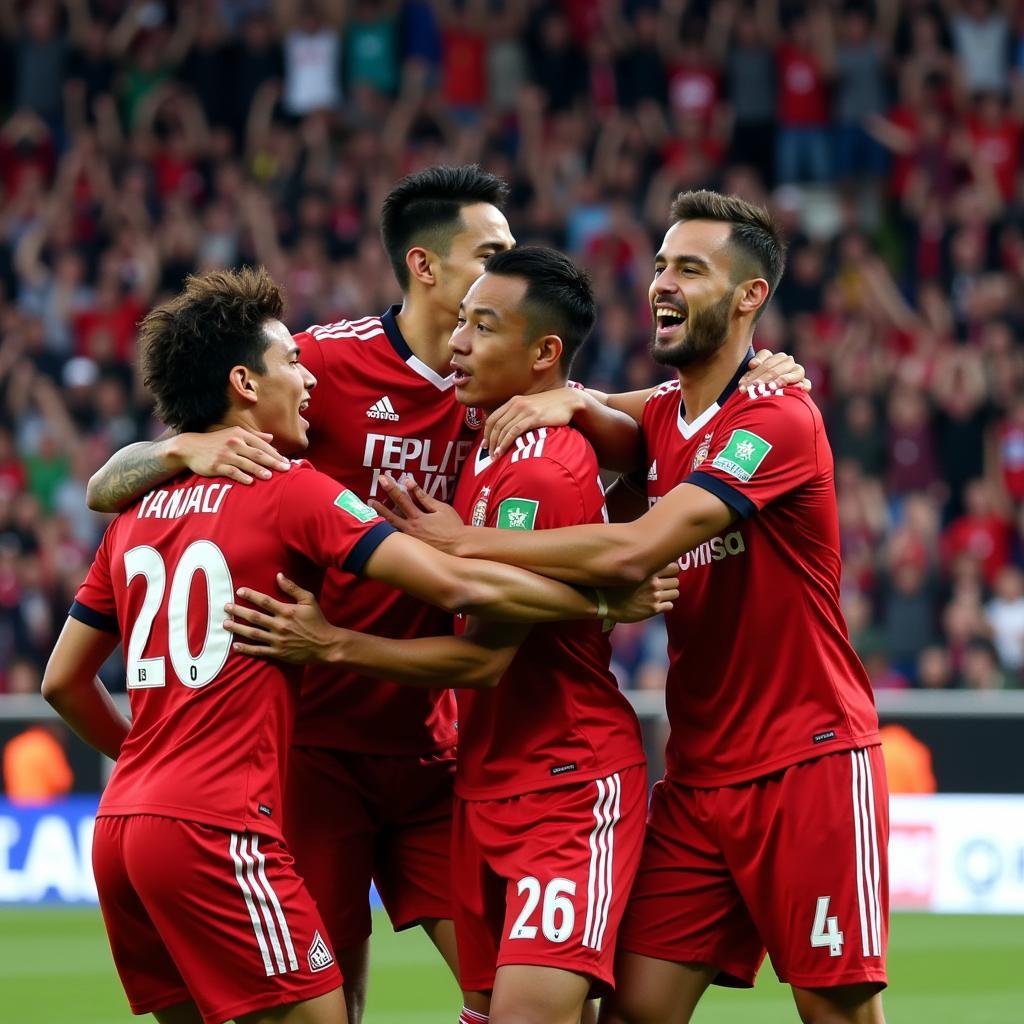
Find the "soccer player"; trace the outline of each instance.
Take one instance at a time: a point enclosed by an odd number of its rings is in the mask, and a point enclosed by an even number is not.
[[[603,585],[631,580],[672,558],[679,558],[681,595],[668,619],[670,666],[666,697],[671,728],[665,779],[654,789],[644,853],[622,929],[615,998],[602,1010],[605,1021],[635,1024],[687,1021],[708,984],[751,985],[767,948],[779,978],[790,983],[802,1021],[880,1024],[887,938],[887,794],[871,687],[848,639],[839,604],[840,557],[832,457],[819,412],[801,389],[745,394],[738,386],[756,322],[782,274],[785,249],[767,212],[736,198],[705,191],[679,195],[656,264],[649,297],[656,325],[651,350],[656,361],[676,369],[678,380],[659,388],[644,405],[641,426],[648,511],[634,522],[533,532],[467,528],[422,492],[388,489],[407,518],[392,517],[398,526],[455,554],[498,559],[579,584]],[[602,416],[602,402],[579,391],[534,397],[576,406],[584,424]]]
[[[364,1003],[371,925],[368,894],[372,877],[396,929],[421,924],[458,974],[449,891],[449,856],[456,731],[454,702],[448,690],[420,691],[368,681],[357,672],[335,666],[311,665],[306,672],[286,791],[285,827],[294,855],[325,920],[345,976],[350,1018],[359,1024]],[[447,344],[463,297],[490,257],[515,243],[502,211],[508,186],[476,166],[427,168],[400,181],[385,200],[381,217],[382,240],[403,293],[403,303],[377,316],[313,327],[295,336],[303,358],[320,382],[310,410],[311,459],[319,469],[349,484],[364,501],[384,496],[380,479],[410,475],[435,498],[451,500],[457,471],[478,437],[482,415],[457,403]],[[90,482],[90,506],[111,512],[180,468],[225,475],[242,483],[282,467],[267,437],[237,431],[232,434],[187,434],[132,446],[117,455]],[[359,582],[351,574],[329,571],[321,599],[330,622],[396,639],[451,633],[450,617],[392,588]],[[755,373],[803,376],[787,357],[763,358]]]
[[[394,585],[450,609],[530,620],[578,616],[599,619],[608,613],[607,600],[496,563],[481,569],[397,534],[349,490],[302,461],[251,489],[186,473],[147,493],[112,522],[50,659],[43,683],[44,694],[85,741],[118,761],[99,808],[93,851],[95,877],[115,962],[134,1013],[153,1012],[162,1023],[281,1020],[296,1024],[336,1024],[347,1020],[340,975],[326,929],[282,839],[282,787],[300,680],[296,671],[232,654],[220,611],[239,588],[269,589],[279,570],[317,590],[326,566]],[[174,429],[202,431],[233,424],[272,434],[285,451],[306,447],[306,410],[315,379],[299,360],[299,350],[281,321],[282,295],[263,270],[192,278],[181,296],[149,314],[140,328],[144,379],[156,396],[158,412]],[[94,675],[121,637],[124,643],[132,718],[130,727]]]
[[[610,989],[616,936],[641,851],[646,813],[646,770],[639,723],[609,669],[611,650],[608,635],[596,622],[536,626],[460,623],[460,637],[394,641],[331,628],[317,610],[312,595],[292,588],[299,610],[260,594],[251,600],[261,611],[240,608],[228,628],[246,640],[236,648],[251,655],[321,660],[420,686],[496,684],[496,689],[458,689],[459,740],[451,853],[454,913],[462,987],[468,994],[463,1022],[479,1024],[490,1012],[496,1020],[577,1024],[589,993]],[[464,298],[457,328],[449,341],[457,400],[488,413],[519,393],[530,394],[564,386],[572,359],[594,323],[595,305],[589,281],[567,258],[551,249],[524,247],[495,255]],[[463,467],[453,505],[465,523],[521,532],[608,520],[595,452],[580,432],[565,426],[526,434],[509,457],[496,460],[478,443]]]

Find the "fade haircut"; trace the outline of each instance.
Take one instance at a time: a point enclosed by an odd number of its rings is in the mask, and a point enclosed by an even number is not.
[[[233,271],[219,270],[187,278],[184,290],[175,298],[151,311],[139,325],[140,363],[144,385],[155,395],[157,415],[169,426],[180,431],[202,431],[221,420],[229,408],[228,381],[231,368],[240,364],[257,373],[267,372],[263,356],[271,343],[263,328],[267,321],[281,318],[284,303],[281,291],[263,267]]]
[[[725,195],[709,190],[699,190],[679,193],[671,206],[671,224],[692,220],[709,220],[731,224],[730,245],[734,255],[733,280],[738,281],[751,277],[762,277],[767,281],[769,288],[768,298],[758,311],[759,317],[777,288],[785,267],[786,245],[768,210],[733,195]]]
[[[484,271],[488,274],[523,278],[528,285],[520,308],[525,316],[531,338],[554,333],[563,341],[561,368],[567,373],[579,349],[591,331],[596,319],[596,304],[590,277],[563,254],[551,248],[538,246],[522,246],[495,254],[487,260]]]
[[[510,190],[504,180],[472,164],[459,166],[440,165],[427,168],[403,178],[385,198],[381,213],[381,237],[395,276],[404,292],[409,287],[410,273],[406,263],[406,254],[413,246],[422,246],[445,258],[449,254],[452,240],[463,228],[461,209],[468,205],[484,203],[503,210]]]

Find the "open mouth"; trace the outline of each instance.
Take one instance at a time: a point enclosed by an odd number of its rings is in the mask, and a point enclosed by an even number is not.
[[[471,375],[464,368],[453,362],[449,365],[452,373],[454,384],[457,388],[463,386],[469,381]]]
[[[655,306],[654,312],[656,327],[656,336],[660,338],[671,336],[676,330],[686,323],[688,315],[686,311],[673,305],[661,303]]]

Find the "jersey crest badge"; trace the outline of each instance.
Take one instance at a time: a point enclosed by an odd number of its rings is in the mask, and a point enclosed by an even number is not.
[[[475,407],[467,407],[465,414],[465,423],[468,428],[472,430],[479,430],[483,426],[484,420],[484,415],[482,411]]]
[[[315,973],[326,969],[334,963],[334,958],[332,952],[317,930],[307,953],[307,960],[310,971]]]
[[[696,471],[706,459],[709,453],[713,432],[709,432],[705,436],[695,454],[690,471]]]
[[[485,525],[490,491],[490,487],[482,488],[478,499],[474,507],[471,519],[471,525],[475,527],[482,527]]]

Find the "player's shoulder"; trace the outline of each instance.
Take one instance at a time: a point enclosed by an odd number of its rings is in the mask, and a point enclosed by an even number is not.
[[[592,447],[580,431],[571,426],[539,427],[526,432],[518,438],[508,456],[509,466],[526,465],[561,464],[571,469],[579,464],[596,458]]]
[[[550,483],[554,485],[565,484],[568,477],[578,482],[598,475],[597,457],[591,445],[579,431],[569,426],[539,428],[525,433],[516,441],[512,451],[504,458],[503,476],[506,483]]]
[[[327,324],[313,324],[295,335],[300,348],[306,345],[316,344],[325,357],[334,356],[342,357],[350,355],[356,358],[365,353],[366,345],[387,339],[381,316],[368,316],[353,320],[343,319]]]
[[[820,411],[807,392],[801,387],[789,387],[773,390],[762,386],[736,390],[726,403],[727,420],[741,420],[746,423],[758,422],[773,426],[777,429],[788,429],[802,433],[813,433],[824,427]]]
[[[653,388],[645,401],[645,406],[656,408],[663,406],[670,406],[673,401],[678,401],[680,389],[680,383],[678,379],[673,379]]]

